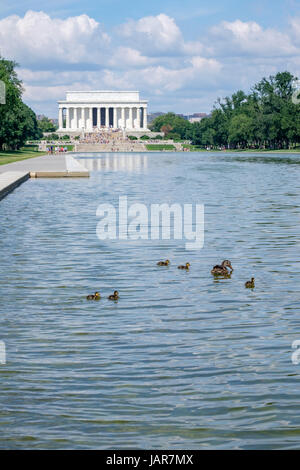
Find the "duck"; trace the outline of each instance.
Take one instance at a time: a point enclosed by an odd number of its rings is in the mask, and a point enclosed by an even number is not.
[[[88,295],[86,298],[88,299],[86,300],[98,300],[102,297],[101,296],[99,292],[95,292],[95,294]]]
[[[215,276],[221,275],[222,276],[229,276],[232,274],[233,270],[231,263],[229,260],[224,260],[221,265],[215,265],[211,271],[211,275],[212,274]],[[230,272],[226,269],[229,268],[232,270]]]
[[[115,301],[119,299],[119,295],[118,291],[114,291],[114,293],[108,297],[109,300],[113,300]]]
[[[186,265],[180,265],[179,264],[178,269],[185,270],[189,270],[190,267],[190,263],[187,262]]]
[[[168,260],[164,261],[160,261],[156,264],[159,266],[168,266],[170,263],[170,261]]]
[[[255,278],[253,277],[252,276],[251,280],[246,282],[245,284],[245,288],[252,288],[252,290],[255,286]]]

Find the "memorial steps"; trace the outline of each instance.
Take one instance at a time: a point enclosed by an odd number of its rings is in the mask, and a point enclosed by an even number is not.
[[[75,144],[75,149],[74,147],[75,152],[85,153],[88,152],[143,152],[147,151],[144,143],[128,142],[120,142],[118,141],[114,143],[110,141],[109,143],[79,143]]]

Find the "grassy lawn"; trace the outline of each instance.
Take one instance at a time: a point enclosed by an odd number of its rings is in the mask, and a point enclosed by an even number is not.
[[[207,152],[207,150],[202,147],[196,145],[188,144],[183,144],[183,148],[186,148],[190,150],[191,151],[201,152],[203,151]]]
[[[66,144],[68,145],[62,145],[63,147],[67,147],[67,150],[72,152],[74,149],[74,145]]]
[[[147,144],[146,147],[147,150],[153,151],[171,150],[175,150],[175,149],[174,145],[168,144]]]
[[[46,152],[39,152],[36,147],[32,146],[28,147],[15,151],[0,151],[0,165],[2,165],[31,158],[41,156],[46,154]]]
[[[271,149],[236,149],[228,150],[229,152],[248,153],[300,153],[300,147],[296,147],[292,149],[291,149],[269,150]]]
[[[300,147],[296,147],[292,149],[286,149],[288,150],[281,149],[281,150],[259,149],[229,149],[225,150],[213,149],[209,151],[202,147],[190,144],[184,144],[182,147],[187,148],[191,151],[196,152],[214,152],[227,153],[225,152],[234,153],[300,153]]]

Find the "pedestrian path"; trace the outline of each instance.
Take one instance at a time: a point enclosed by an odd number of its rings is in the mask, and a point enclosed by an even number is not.
[[[73,176],[71,177],[89,176],[88,170],[70,155],[63,155],[60,154],[56,155],[47,155],[11,163],[4,165],[0,165],[0,173],[3,173],[7,171],[25,171],[32,173],[31,177],[62,177]]]
[[[46,155],[44,156],[29,159],[4,165],[0,165],[0,200],[4,197],[16,187],[25,181],[29,178],[43,178],[88,177],[90,172],[70,155]]]

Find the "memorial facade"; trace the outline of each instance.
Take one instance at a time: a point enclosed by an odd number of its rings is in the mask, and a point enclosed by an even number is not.
[[[148,101],[144,100],[140,100],[139,91],[71,91],[66,93],[66,100],[59,101],[59,127],[58,132],[91,132],[99,130],[102,128],[140,131],[147,131],[147,109]]]

